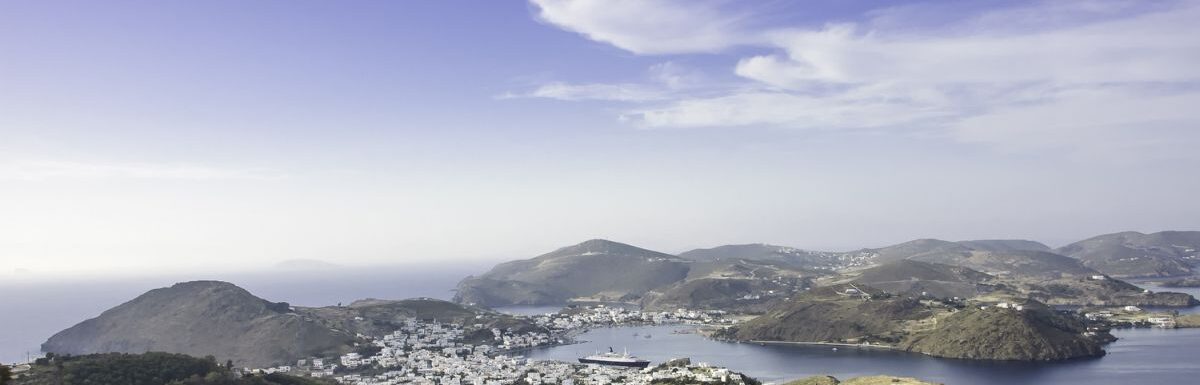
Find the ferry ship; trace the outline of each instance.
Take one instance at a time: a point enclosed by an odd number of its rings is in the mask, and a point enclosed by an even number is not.
[[[618,354],[610,347],[608,352],[593,355],[577,359],[581,363],[628,367],[641,368],[646,368],[650,362],[630,355],[627,352]]]

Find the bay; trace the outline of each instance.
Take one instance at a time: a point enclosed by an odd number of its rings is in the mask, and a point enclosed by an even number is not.
[[[526,351],[529,359],[571,361],[612,347],[616,351],[628,350],[632,354],[657,363],[673,358],[690,357],[694,363],[703,362],[728,367],[764,381],[780,382],[809,376],[827,374],[843,379],[858,376],[883,374],[916,378],[948,384],[1082,384],[1095,385],[1116,384],[1193,383],[1200,375],[1200,365],[1196,364],[1195,357],[1200,354],[1200,329],[1137,329],[1117,330],[1114,334],[1121,339],[1107,347],[1109,354],[1103,357],[1047,363],[978,361],[936,358],[913,353],[865,348],[839,347],[836,351],[827,346],[805,345],[767,345],[714,341],[697,334],[674,334],[678,330],[686,330],[687,326],[601,327],[578,336],[583,343]]]

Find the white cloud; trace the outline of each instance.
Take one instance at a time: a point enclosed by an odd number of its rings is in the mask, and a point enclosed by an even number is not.
[[[927,83],[966,83],[1039,82],[1072,83],[1174,81],[1200,80],[1200,73],[1194,64],[1200,61],[1200,37],[1186,31],[1198,32],[1194,20],[1200,19],[1200,6],[1185,9],[1147,14],[1136,17],[1035,33],[996,34],[985,32],[954,36],[907,35],[889,36],[847,25],[832,26],[818,31],[788,30],[772,32],[772,41],[787,53],[786,60],[775,56],[744,59],[738,66],[738,74],[774,85],[813,82],[836,82],[863,83],[898,80]]]
[[[534,1],[542,11],[541,18],[555,25],[639,54],[669,54],[710,52],[736,44],[751,44],[771,51],[740,57],[732,70],[744,83],[718,87],[721,91],[661,93],[651,97],[618,99],[639,103],[622,114],[620,119],[647,128],[733,126],[775,126],[802,129],[849,129],[871,127],[936,127],[959,141],[993,144],[1004,148],[1055,149],[1099,153],[1114,149],[1146,151],[1175,147],[1180,140],[1200,145],[1200,135],[1190,134],[1200,127],[1200,113],[1187,108],[1200,98],[1200,5],[1187,2],[1044,2],[980,12],[943,5],[906,6],[872,11],[864,21],[835,23],[812,29],[791,26],[751,29],[723,16],[714,3],[682,4],[661,1],[605,7],[594,1]],[[1143,134],[1149,128],[1177,140],[1162,140]],[[663,14],[674,15],[659,23],[645,21]],[[622,84],[620,90],[638,89],[637,83]],[[587,89],[604,90],[603,85],[589,84]],[[662,86],[649,82],[646,91]]]
[[[192,164],[121,163],[111,163],[41,160],[19,160],[0,163],[0,180],[41,180],[64,179],[182,179],[186,180],[275,179],[283,177],[283,175],[259,169],[234,169]]]
[[[579,33],[595,41],[607,43],[625,50],[640,54],[656,54],[698,52],[715,52],[745,42],[740,32],[740,17],[723,12],[711,1],[645,0],[530,0],[538,9],[537,16],[540,20],[566,30]]]
[[[834,98],[808,96],[783,92],[761,91],[746,91],[718,97],[679,100],[665,106],[632,111],[623,115],[621,119],[648,128],[673,128],[728,126],[785,126],[803,129],[866,128],[919,122],[938,118],[947,114],[934,106],[922,107],[895,101],[881,100],[851,92]]]
[[[702,74],[672,62],[662,62],[649,67],[646,72],[646,81],[642,83],[580,83],[552,82],[540,85],[531,91],[520,93],[511,92],[497,96],[501,99],[530,98],[541,98],[570,101],[588,101],[649,102],[675,99],[687,92],[692,92],[711,85],[706,84]]]
[[[572,101],[591,100],[620,101],[631,102],[667,99],[666,95],[656,87],[634,83],[612,84],[599,83],[585,84],[573,84],[561,82],[555,82],[543,85],[527,93],[521,94],[512,93],[501,95],[501,98],[543,98]]]

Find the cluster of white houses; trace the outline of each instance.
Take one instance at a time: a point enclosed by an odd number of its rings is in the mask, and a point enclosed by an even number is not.
[[[728,312],[717,310],[696,310],[678,309],[674,311],[645,311],[600,305],[596,306],[578,308],[574,311],[567,311],[533,316],[532,320],[538,325],[556,331],[578,330],[591,327],[629,325],[674,324],[731,324],[736,321],[725,318]]]
[[[518,332],[491,328],[492,340],[470,343],[464,339],[465,331],[462,325],[420,321],[412,318],[405,320],[397,331],[378,338],[360,336],[370,341],[360,345],[360,352],[342,355],[335,360],[319,358],[299,360],[295,366],[283,366],[258,370],[264,372],[281,372],[334,379],[342,384],[359,385],[432,384],[452,385],[565,384],[649,384],[654,381],[675,380],[697,383],[743,384],[743,377],[726,369],[703,365],[672,365],[643,369],[579,364],[557,361],[534,361],[507,354],[515,350],[564,342],[554,337],[561,332],[595,326],[646,324],[721,322],[720,312],[702,312],[682,310],[670,312],[650,312],[598,306],[576,309],[572,312],[555,313],[531,317],[534,322],[546,328],[544,332]]]

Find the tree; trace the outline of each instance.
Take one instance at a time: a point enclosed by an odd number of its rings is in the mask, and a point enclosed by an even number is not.
[[[226,365],[225,364],[226,369],[233,369],[233,362],[230,358],[230,360],[227,360]]]

